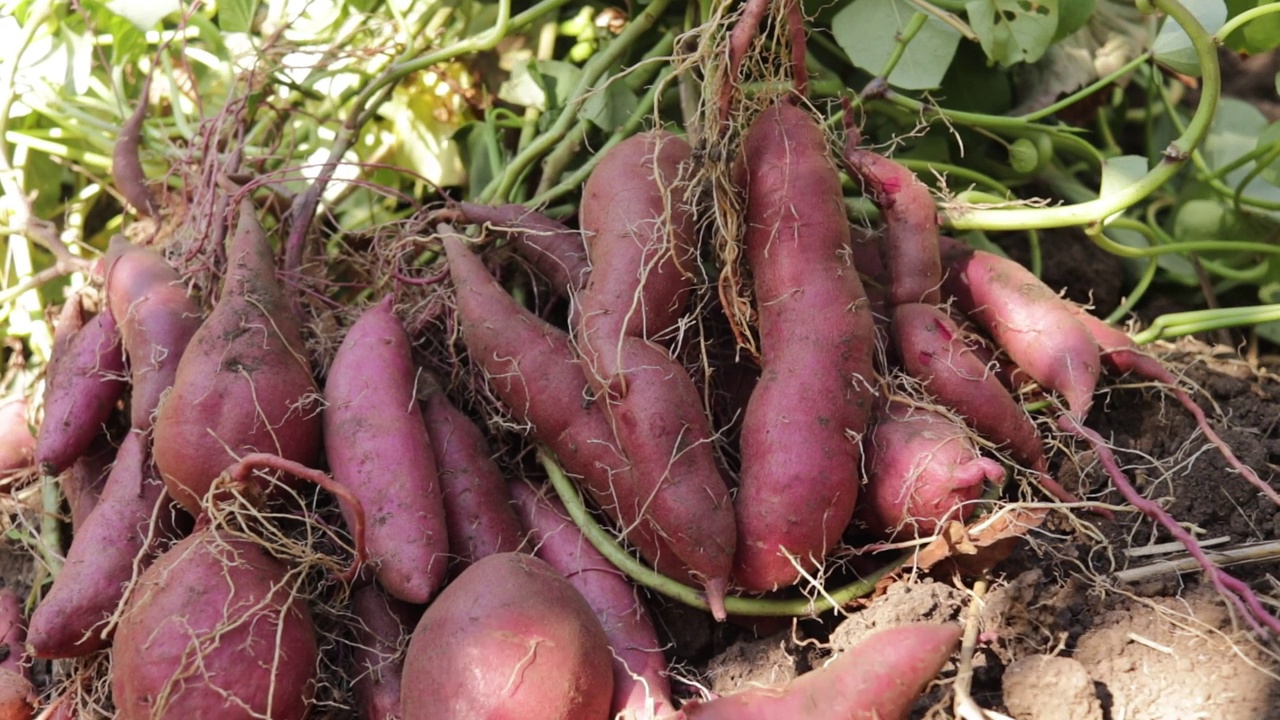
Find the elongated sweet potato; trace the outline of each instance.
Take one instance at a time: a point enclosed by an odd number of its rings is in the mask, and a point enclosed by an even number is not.
[[[392,311],[390,295],[365,311],[349,331],[335,354],[324,389],[323,432],[328,461],[335,481],[349,489],[359,500],[369,520],[366,535],[369,558],[379,583],[393,596],[411,603],[425,604],[443,584],[447,572],[449,544],[435,455],[415,398],[416,370],[407,333]]]
[[[60,316],[53,351],[46,373],[46,387],[43,400],[44,416],[37,434],[35,453],[36,460],[48,474],[59,474],[89,449],[95,438],[102,434],[104,426],[126,391],[124,354],[115,320],[109,312],[102,312],[84,324],[79,298],[68,300]]]
[[[1082,422],[1091,406],[1100,371],[1099,350],[1089,332],[1071,310],[1070,305],[1027,270],[1015,262],[953,242],[943,242],[943,259],[947,269],[944,287],[966,314],[978,321],[1024,372],[1047,389],[1058,393],[1065,399],[1068,411]]]
[[[696,545],[677,553],[676,544],[688,542],[672,533],[665,533],[658,521],[646,514],[648,497],[637,494],[631,464],[618,448],[608,420],[597,404],[586,402],[587,386],[568,335],[517,304],[487,271],[479,257],[463,246],[457,236],[446,231],[442,235],[455,288],[458,317],[469,356],[484,371],[490,386],[518,422],[530,425],[534,436],[551,449],[567,472],[578,480],[595,501],[625,532],[627,537],[658,570],[669,577],[688,579],[689,569],[684,560],[686,552],[698,552]]]
[[[182,286],[178,274],[157,251],[132,245],[120,235],[111,240],[105,260],[105,279],[109,310],[118,327],[128,364],[131,382],[130,407],[132,428],[143,430],[149,429],[161,397],[174,383],[181,358],[201,323],[200,311]]]
[[[219,301],[194,337],[179,366],[173,388],[158,413],[155,431],[154,456],[170,494],[194,515],[216,477],[239,457],[252,452],[267,452],[310,466],[317,460],[321,439],[321,421],[315,400],[320,396],[305,355],[298,321],[277,280],[270,245],[249,201],[241,203],[239,222],[228,249],[228,271]]]
[[[69,469],[58,477],[59,485],[69,507],[73,536],[84,524],[87,518],[97,506],[116,455],[116,448],[107,436],[102,436]]]
[[[436,459],[448,531],[450,555],[456,568],[461,569],[488,555],[518,550],[523,539],[520,524],[512,508],[510,491],[501,471],[494,461],[481,429],[452,404],[435,378],[426,376],[420,383],[422,411]]]
[[[26,631],[26,623],[17,593],[11,588],[0,589],[0,720],[27,720],[33,716],[37,694],[30,680],[30,667],[24,646]]]
[[[524,553],[504,553],[483,558],[468,568],[437,597],[417,625],[406,653],[402,690],[403,720],[433,720],[514,719],[535,716],[565,720],[602,720],[608,714],[613,685],[608,642],[598,621],[579,592],[545,562]]]
[[[692,703],[683,707],[680,716],[686,720],[861,720],[905,720],[919,694],[936,675],[950,656],[959,640],[961,629],[956,625],[921,624],[905,625],[878,632],[822,667],[801,676],[783,688],[752,689],[703,703]]]
[[[411,606],[385,594],[375,583],[355,590],[352,594],[352,613],[359,622],[356,628],[357,643],[353,655],[355,673],[354,688],[360,720],[390,720],[400,717],[400,700],[405,648],[408,637],[417,621]]]
[[[139,579],[124,608],[112,650],[112,696],[121,719],[218,717],[226,720],[268,717],[278,720],[304,719],[314,690],[318,653],[315,629],[297,577],[255,541],[204,528],[165,552]]]
[[[666,336],[683,313],[692,285],[690,274],[695,255],[693,218],[688,209],[687,185],[679,176],[692,151],[685,141],[663,131],[631,137],[608,151],[584,186],[581,217],[592,267],[589,283],[580,296],[575,338],[589,385],[611,423],[621,448],[636,470],[631,477],[642,484],[631,492],[647,500],[647,513],[692,570],[700,576],[715,614],[722,617],[722,599],[727,588],[736,536],[732,505],[714,453],[711,428],[698,391],[685,368],[652,339]]]
[[[585,285],[590,271],[585,244],[581,233],[573,230],[522,205],[514,204],[491,206],[462,202],[458,207],[470,222],[489,225],[492,229],[510,236],[517,252],[548,280],[555,292],[573,294]]]
[[[849,227],[845,216],[839,180],[822,131],[811,115],[782,102],[764,111],[753,121],[743,142],[746,200],[746,258],[754,274],[759,320],[762,374],[746,409],[741,438],[742,468],[736,504],[739,538],[733,579],[749,590],[762,591],[795,583],[803,570],[817,567],[839,539],[851,519],[858,490],[859,436],[867,430],[872,407],[874,328],[868,302],[855,268],[848,263]]]
[[[614,690],[610,716],[627,720],[648,720],[671,713],[673,709],[665,661],[652,620],[636,589],[626,577],[592,546],[573,523],[559,500],[545,495],[524,481],[512,481],[511,493],[535,554],[564,576],[584,597],[602,626],[613,654]]]
[[[179,531],[173,508],[166,498],[163,484],[156,476],[148,461],[145,436],[136,430],[127,435],[122,443],[98,504],[76,533],[61,572],[32,615],[27,641],[33,655],[42,658],[78,657],[106,647],[110,641],[108,622],[117,611],[127,583],[134,577],[135,567],[145,567],[166,541]]]
[[[114,146],[111,173],[117,189],[141,217],[156,217],[158,210],[155,198],[148,185],[146,176],[141,163],[140,154],[142,138],[142,127],[146,117],[151,79],[149,74],[143,84],[136,107],[123,124]]]
[[[23,398],[0,400],[0,481],[11,473],[31,467],[37,438],[31,434],[28,424],[28,404]]]
[[[867,481],[864,496],[865,517],[874,531],[882,535],[911,539],[932,534],[948,520],[965,521],[974,509],[973,502],[981,495],[984,481],[1002,482],[1005,470],[999,463],[981,456],[965,427],[938,413],[893,402],[881,414],[873,432],[863,440],[867,465]]]

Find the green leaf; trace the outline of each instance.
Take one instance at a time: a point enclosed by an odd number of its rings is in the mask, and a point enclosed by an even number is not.
[[[255,0],[219,0],[218,23],[219,28],[225,32],[250,32],[255,12]]]
[[[475,197],[498,176],[501,170],[498,153],[499,143],[495,126],[484,122],[473,122],[461,127],[454,137],[462,143],[464,160],[467,168],[468,178],[468,197]]]
[[[612,132],[627,121],[638,105],[638,96],[624,83],[613,79],[594,91],[584,100],[580,114],[605,132]]]
[[[897,46],[897,37],[918,11],[908,0],[856,0],[837,12],[832,18],[831,31],[836,41],[856,66],[874,75],[880,74]],[[887,80],[892,86],[913,90],[933,89],[939,86],[954,56],[961,37],[958,31],[931,15],[906,48]]]
[[[1054,41],[1060,40],[1074,33],[1084,27],[1088,22],[1096,7],[1097,0],[1067,0],[1067,2],[1059,4],[1060,10],[1060,15],[1054,37]]]
[[[1199,61],[1190,38],[1184,29],[1170,18],[1166,18],[1151,48],[1156,60],[1177,72],[1193,76],[1200,76]],[[1222,27],[1227,18],[1227,8],[1222,0],[1184,0],[1183,4],[1195,17],[1207,32],[1212,34]]]
[[[581,69],[569,63],[551,60],[530,61],[526,60],[516,62],[509,77],[499,88],[498,97],[506,102],[543,111],[562,107],[581,77]]]
[[[1058,0],[972,0],[965,5],[970,24],[988,57],[1006,67],[1023,62],[1034,62],[1041,57],[1053,41],[1059,23]]]
[[[1225,45],[1232,50],[1249,54],[1261,54],[1280,46],[1280,14],[1273,13],[1254,19],[1225,39]],[[1275,0],[1226,0],[1229,18],[1233,18],[1247,10],[1273,3]]]
[[[1218,109],[1201,149],[1202,156],[1211,171],[1227,165],[1257,147],[1258,140],[1268,129],[1267,118],[1253,104],[1236,98],[1224,97],[1219,102]],[[1244,194],[1265,200],[1280,202],[1280,188],[1261,177],[1254,177],[1244,189]],[[1232,189],[1236,188],[1256,167],[1252,164],[1246,164],[1229,172],[1221,179]],[[1280,211],[1266,211],[1273,217],[1280,217]]]
[[[109,0],[108,7],[114,12],[129,20],[139,29],[144,31],[152,29],[162,18],[181,9],[181,3],[177,0]]]
[[[1259,149],[1264,148],[1269,148],[1273,151],[1280,148],[1280,120],[1269,125],[1264,132],[1259,135],[1256,147]],[[1260,173],[1260,177],[1275,186],[1280,187],[1280,156],[1272,156]],[[1259,157],[1258,162],[1264,162],[1266,157]]]

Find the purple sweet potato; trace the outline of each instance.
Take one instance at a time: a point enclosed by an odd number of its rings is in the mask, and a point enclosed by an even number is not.
[[[881,415],[874,430],[864,441],[864,453],[868,467],[862,514],[876,534],[912,539],[933,534],[943,523],[951,520],[964,521],[970,515],[986,481],[998,483],[1004,479],[1004,468],[993,460],[982,457],[965,427],[938,413],[898,403],[891,403]]]
[[[239,222],[228,249],[228,270],[218,303],[193,338],[177,370],[174,386],[158,413],[155,430],[154,456],[170,494],[195,516],[216,477],[239,457],[254,452],[267,452],[311,467],[318,458],[321,441],[321,420],[315,401],[319,394],[306,358],[297,317],[276,278],[271,246],[248,200],[241,203]]]
[[[879,631],[822,667],[805,674],[781,688],[751,689],[709,701],[686,704],[678,717],[684,720],[844,720],[907,720],[914,703],[927,684],[932,681],[954,650],[961,633],[960,626],[917,623]]]
[[[105,260],[108,309],[118,327],[128,364],[132,389],[130,395],[131,426],[139,430],[149,429],[161,397],[174,383],[180,360],[201,323],[200,311],[182,286],[178,274],[157,251],[132,245],[121,236],[114,236],[111,241]]]
[[[574,294],[585,285],[590,271],[585,244],[581,234],[556,221],[518,204],[491,206],[462,202],[458,207],[469,222],[489,225],[493,230],[509,235],[517,252],[547,279],[556,292]]]
[[[139,579],[125,604],[112,649],[112,696],[121,718],[218,718],[226,720],[268,717],[278,720],[305,718],[316,681],[318,650],[316,632],[297,576],[255,541],[205,528],[170,548]]]
[[[444,243],[454,284],[459,323],[470,357],[484,372],[491,388],[518,422],[530,425],[534,436],[551,449],[568,474],[574,476],[599,506],[626,532],[626,536],[662,574],[684,580],[690,576],[683,554],[673,548],[680,539],[663,531],[655,519],[645,514],[647,498],[636,493],[639,483],[630,477],[634,472],[627,458],[618,450],[611,426],[597,404],[584,402],[588,387],[568,336],[519,305],[489,274],[479,257],[463,246],[456,235],[444,233]]]
[[[495,462],[481,430],[473,421],[453,406],[435,378],[427,377],[419,384],[426,389],[420,392],[423,416],[435,455],[447,523],[450,554],[457,569],[462,569],[487,555],[518,550],[523,539],[520,524],[511,505],[511,494],[502,472]]]
[[[95,439],[103,433],[103,428],[127,389],[124,354],[115,320],[109,312],[101,312],[87,323],[83,322],[79,298],[72,298],[64,305],[55,334],[53,351],[46,373],[46,388],[43,399],[44,415],[36,440],[35,457],[45,472],[56,475],[62,472],[87,451]]]
[[[354,648],[353,657],[356,675],[353,683],[358,715],[361,720],[390,720],[400,717],[400,700],[405,646],[416,620],[412,607],[387,595],[375,583],[352,591],[352,613],[358,622],[356,629],[357,644]]]
[[[1070,309],[1070,305],[1021,265],[1001,257],[952,242],[943,244],[943,257],[947,270],[943,288],[956,300],[958,307],[979,323],[1022,370],[1046,389],[1059,393],[1065,400],[1069,413],[1082,422],[1091,406],[1100,371],[1099,350],[1090,333]]]
[[[608,716],[613,687],[609,645],[598,620],[579,592],[545,562],[524,553],[504,553],[485,557],[468,568],[437,597],[419,622],[410,641],[404,667],[401,708],[404,720],[475,720],[518,720],[532,715],[563,720],[602,720]]]
[[[58,477],[59,485],[70,509],[70,518],[74,536],[84,524],[87,518],[97,506],[116,455],[116,448],[106,436],[102,436],[69,469]]]
[[[679,176],[692,151],[686,142],[668,133],[657,132],[632,137],[611,149],[593,171],[584,188],[581,215],[592,270],[588,285],[578,297],[578,320],[574,336],[589,385],[611,423],[619,445],[636,470],[631,477],[642,484],[630,492],[647,499],[647,513],[704,585],[714,614],[723,617],[722,604],[732,566],[736,532],[731,501],[713,450],[711,427],[696,386],[684,367],[653,339],[667,335],[683,312],[692,286],[691,273],[695,257],[693,218],[688,209],[687,185]]]
[[[173,506],[167,501],[163,484],[155,475],[148,461],[145,435],[133,430],[124,438],[98,504],[75,535],[62,570],[31,617],[27,641],[34,656],[42,658],[78,657],[108,646],[110,628],[109,624],[137,567],[145,567],[160,549],[161,544],[177,532]]]
[[[28,403],[22,398],[0,400],[0,480],[12,473],[29,468],[32,463],[37,440],[31,433],[28,423]]]
[[[908,303],[938,304],[941,299],[940,288],[942,273],[938,242],[939,228],[936,205],[927,187],[906,167],[871,150],[856,147],[861,136],[852,125],[852,113],[846,112],[847,141],[843,154],[844,161],[852,176],[861,181],[865,192],[881,210],[885,227],[885,258],[890,278],[890,300],[893,305]]]
[[[592,546],[573,523],[559,500],[545,495],[524,481],[512,481],[511,493],[535,554],[564,576],[585,598],[601,624],[613,654],[614,691],[610,717],[626,720],[648,720],[669,714],[673,710],[665,661],[653,622],[634,585],[611,563]]]
[[[380,584],[393,596],[410,603],[425,604],[443,584],[447,573],[449,544],[435,455],[414,395],[417,375],[408,335],[392,311],[390,295],[365,311],[350,329],[334,356],[324,390],[323,430],[327,456],[334,480],[357,496],[366,514],[368,559]]]
[[[155,198],[148,185],[146,176],[141,163],[140,154],[142,135],[142,127],[146,117],[151,79],[149,74],[142,86],[137,106],[122,126],[114,147],[111,174],[118,191],[141,217],[156,217],[158,210]]]
[[[11,588],[0,589],[0,720],[25,720],[32,717],[37,697],[35,689],[30,680],[30,666],[25,650],[26,623],[18,594]]]
[[[851,519],[858,490],[859,436],[867,429],[872,409],[874,326],[866,296],[855,268],[847,260],[850,237],[839,182],[822,129],[808,113],[784,102],[767,109],[753,121],[744,140],[743,184],[746,191],[746,257],[754,275],[759,321],[762,375],[748,403],[741,436],[742,469],[736,504],[739,537],[734,579],[748,590],[761,591],[795,583],[803,570],[817,567],[836,544]]]

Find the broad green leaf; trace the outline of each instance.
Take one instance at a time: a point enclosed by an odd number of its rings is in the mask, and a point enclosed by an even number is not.
[[[551,60],[529,61],[523,60],[516,63],[509,78],[499,88],[498,95],[500,99],[520,106],[545,111],[563,106],[581,76],[581,69],[569,63]]]
[[[144,31],[152,29],[161,19],[181,8],[180,0],[109,0],[108,7],[114,12],[129,20],[139,29]]]
[[[445,186],[460,185],[466,177],[458,145],[453,137],[463,121],[452,95],[441,95],[436,92],[437,86],[421,83],[397,86],[390,101],[382,109],[383,114],[390,117],[395,138],[395,164],[408,168],[435,184]]]
[[[1097,0],[1069,0],[1059,3],[1060,15],[1054,37],[1055,42],[1074,33],[1082,28],[1087,24],[1097,5]]]
[[[626,84],[617,80],[612,80],[592,92],[583,103],[580,114],[602,130],[612,132],[624,123],[638,106],[638,97]]]
[[[1226,165],[1256,148],[1259,138],[1267,129],[1268,123],[1266,117],[1251,103],[1234,98],[1224,97],[1219,102],[1218,109],[1201,149],[1202,156],[1211,171]],[[1254,177],[1243,190],[1245,195],[1270,201],[1280,202],[1280,188],[1261,177]],[[1233,190],[1256,168],[1252,163],[1248,163],[1229,172],[1221,179]],[[1280,211],[1266,211],[1273,217],[1280,217]]]
[[[1193,76],[1200,76],[1199,61],[1190,38],[1184,29],[1170,18],[1166,18],[1151,48],[1156,60],[1177,72]],[[1195,17],[1202,26],[1205,32],[1214,33],[1224,24],[1227,18],[1227,9],[1223,0],[1183,0],[1183,4]]]
[[[247,32],[251,29],[256,7],[255,0],[219,0],[218,7],[218,26],[224,32]]]
[[[1270,148],[1269,152],[1280,150],[1280,120],[1269,125],[1264,132],[1259,135],[1256,148]],[[1280,186],[1280,156],[1273,156],[1262,170],[1260,176],[1265,180],[1275,186]],[[1258,163],[1265,162],[1266,157],[1259,157]]]
[[[484,122],[472,122],[459,129],[453,138],[461,142],[468,175],[468,196],[475,197],[500,174],[502,158],[498,154],[500,148],[495,126]]]
[[[1280,13],[1272,13],[1252,20],[1225,39],[1225,45],[1232,50],[1249,54],[1261,54],[1280,46]],[[1233,18],[1245,11],[1265,5],[1271,4],[1276,0],[1226,0],[1229,18]]]
[[[1120,192],[1134,184],[1148,172],[1148,159],[1142,156],[1132,155],[1110,157],[1104,162],[1099,193],[1100,197],[1106,197]]]
[[[972,0],[965,5],[970,24],[988,57],[1006,67],[1019,63],[1028,63],[1037,61],[1052,43],[1059,23],[1058,0]]]
[[[832,16],[831,32],[836,41],[856,66],[874,75],[880,74],[895,50],[899,34],[919,10],[907,0],[855,0]],[[939,86],[954,56],[961,37],[958,31],[931,15],[906,48],[887,80],[893,86],[912,90],[933,89]]]

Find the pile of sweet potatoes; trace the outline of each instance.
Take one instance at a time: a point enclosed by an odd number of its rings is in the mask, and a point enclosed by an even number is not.
[[[850,122],[839,158],[818,114],[791,95],[758,106],[729,137],[727,173],[670,129],[640,133],[606,151],[582,189],[575,228],[516,205],[449,204],[422,217],[435,231],[420,241],[437,274],[444,313],[419,323],[393,290],[325,298],[340,310],[322,318],[306,313],[251,192],[227,190],[229,243],[214,250],[220,280],[204,295],[188,291],[189,266],[163,250],[114,239],[101,267],[99,311],[74,296],[60,314],[38,427],[0,471],[35,463],[66,499],[70,544],[31,617],[24,648],[38,661],[90,659],[57,668],[109,668],[110,697],[93,696],[94,679],[72,674],[45,697],[50,713],[112,708],[118,717],[302,718],[331,711],[369,718],[902,718],[953,653],[960,629],[947,625],[911,625],[889,630],[786,687],[711,698],[673,681],[647,596],[627,575],[599,526],[718,620],[729,619],[744,598],[797,597],[845,571],[836,555],[849,545],[918,541],[988,509],[1017,477],[1066,502],[1079,499],[1052,478],[1044,434],[1025,401],[1042,400],[1044,418],[1092,442],[1084,424],[1102,371],[1129,372],[1172,386],[1175,378],[1118,332],[1065,301],[1019,265],[942,236],[929,189],[903,166],[864,147]],[[536,458],[560,465],[586,496],[592,515],[585,521],[550,491]],[[879,206],[881,223],[872,230],[853,224],[845,211],[844,178]],[[742,285],[716,287],[728,245]],[[711,176],[733,200],[711,209],[705,189]],[[1213,578],[1245,607],[1251,600],[1224,575]],[[1216,443],[1202,411],[1173,388]],[[132,193],[134,206],[155,213],[155,198]],[[725,206],[738,213],[736,224],[711,221]],[[1222,445],[1233,468],[1257,479]]]

